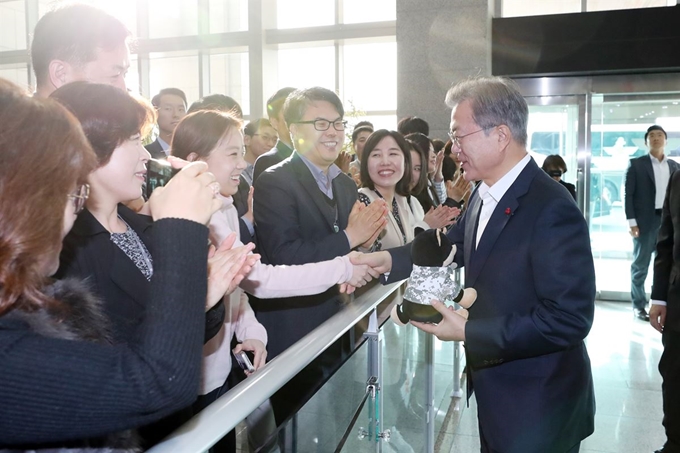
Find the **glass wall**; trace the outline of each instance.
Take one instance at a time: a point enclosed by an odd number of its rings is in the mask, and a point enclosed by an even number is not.
[[[233,97],[240,103],[247,118],[264,115],[266,99],[282,86],[306,87],[321,86],[337,91],[346,105],[350,119],[369,117],[379,124],[394,129],[396,121],[396,0],[376,0],[369,2],[354,0],[265,0],[260,8],[251,8],[248,0],[80,0],[103,9],[119,18],[136,37],[132,47],[131,67],[126,77],[127,88],[150,98],[162,88],[173,86],[185,91],[190,102],[210,93],[223,93]],[[28,68],[27,33],[35,27],[36,18],[26,24],[27,10],[37,11],[38,18],[62,4],[64,0],[0,0],[0,76],[27,86],[31,83]],[[261,32],[245,34],[250,24],[263,24]],[[25,51],[24,61],[17,57],[16,50]],[[317,31],[322,25],[324,37],[320,38]]]
[[[630,159],[647,154],[648,149],[643,138],[647,128],[654,124],[662,125],[669,136],[664,154],[669,158],[680,162],[680,94],[660,95],[597,95],[593,97],[591,139],[593,190],[602,200],[603,210],[602,215],[592,218],[590,223],[591,243],[596,262],[598,291],[609,293],[623,292],[624,299],[629,290],[630,266],[633,255],[633,243],[629,234],[624,205],[624,191],[625,173]],[[646,285],[646,291],[651,292],[652,272],[650,267]]]
[[[25,1],[23,0],[0,2],[0,52],[5,51],[27,49],[26,35],[27,36],[26,24]]]

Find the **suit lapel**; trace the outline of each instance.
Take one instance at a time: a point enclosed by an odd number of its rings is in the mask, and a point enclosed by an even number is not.
[[[482,202],[477,189],[474,192],[470,197],[471,201],[466,211],[465,227],[464,254],[464,263],[467,270],[469,268],[476,238],[476,227],[478,222],[479,210]]]
[[[492,252],[495,244],[499,238],[504,228],[520,208],[519,198],[526,194],[533,179],[539,169],[534,161],[530,160],[526,166],[498,203],[491,216],[485,228],[476,250],[473,248],[470,256],[468,269],[466,272],[466,286],[474,286],[482,268]],[[476,233],[469,236],[466,228],[466,250],[470,241],[473,246],[476,239]]]
[[[649,177],[652,183],[653,187],[655,187],[655,179],[652,165],[651,161],[651,157],[649,155],[645,155],[640,158],[641,159],[641,163],[644,168],[646,173]]]
[[[301,184],[308,194],[310,199],[315,204],[319,211],[330,227],[334,226],[335,218],[335,210],[331,208],[325,200],[324,195],[319,188],[319,187],[310,170],[297,154],[293,154],[291,158],[291,165],[298,178],[299,183]]]

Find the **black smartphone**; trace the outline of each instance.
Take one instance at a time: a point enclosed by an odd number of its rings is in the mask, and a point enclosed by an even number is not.
[[[170,163],[164,160],[149,159],[147,163],[147,172],[145,189],[144,194],[147,201],[155,188],[167,185],[167,183],[179,170],[172,167]]]
[[[246,352],[247,351],[242,351],[237,354],[233,354],[236,360],[239,365],[244,371],[252,372],[256,371],[254,367],[251,360]]]

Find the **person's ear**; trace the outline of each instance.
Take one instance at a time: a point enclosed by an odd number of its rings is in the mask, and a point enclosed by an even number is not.
[[[186,160],[190,162],[193,162],[198,160],[198,154],[194,152],[193,152],[188,155],[187,154]]]
[[[250,146],[252,138],[252,137],[246,134],[244,134],[244,145],[246,146]]]
[[[510,143],[512,139],[512,133],[507,125],[502,124],[496,127],[496,130],[498,138],[498,142],[500,146],[500,149],[505,149]]]
[[[71,64],[62,60],[54,59],[56,60],[51,60],[48,66],[48,74],[50,82],[56,89],[74,80],[73,75],[74,69]]]

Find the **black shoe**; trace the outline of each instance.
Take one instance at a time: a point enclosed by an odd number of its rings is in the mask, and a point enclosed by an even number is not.
[[[634,316],[638,319],[644,321],[648,322],[649,320],[649,316],[645,309],[643,308],[641,309],[633,309]]]

